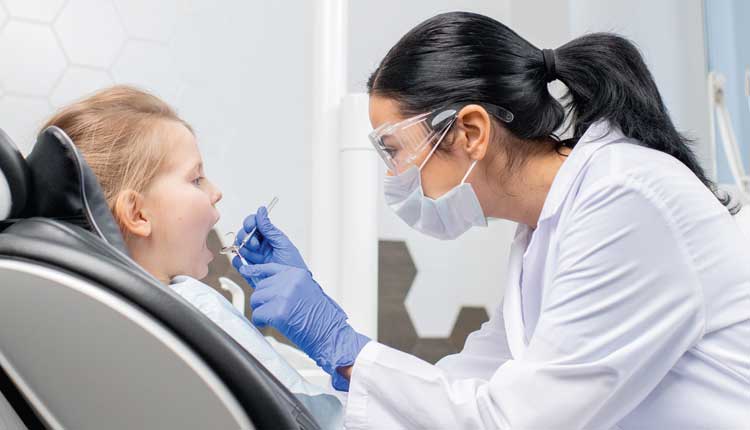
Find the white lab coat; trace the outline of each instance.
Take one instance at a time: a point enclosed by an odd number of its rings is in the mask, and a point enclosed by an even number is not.
[[[686,167],[670,156],[639,146],[603,121],[591,127],[563,164],[547,196],[536,230],[520,225],[512,245],[502,317],[495,316],[469,337],[462,352],[431,365],[417,358],[372,341],[360,353],[353,368],[345,424],[350,429],[592,429],[750,429],[750,246],[727,211]],[[504,330],[511,355],[507,357]]]

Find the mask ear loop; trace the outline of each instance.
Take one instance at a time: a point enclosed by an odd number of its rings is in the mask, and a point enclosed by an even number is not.
[[[451,120],[451,121],[446,127],[442,134],[438,139],[428,155],[423,162],[422,162],[417,170],[421,171],[423,167],[431,157],[438,147],[454,123],[457,117],[457,116]]]
[[[421,171],[423,167],[427,162],[433,154],[439,145],[442,139],[441,139],[437,141],[437,142],[433,147],[426,158],[425,159],[419,166],[418,170]]]
[[[474,160],[474,161],[468,170],[465,175],[462,179],[460,185],[463,185],[470,174],[474,168],[477,164],[479,160]]]

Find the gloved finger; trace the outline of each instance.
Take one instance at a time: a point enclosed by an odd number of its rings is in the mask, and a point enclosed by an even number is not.
[[[232,259],[231,262],[234,268],[238,271],[240,270],[240,269],[244,264],[241,260],[239,256],[235,255]]]
[[[272,325],[276,315],[275,307],[272,302],[258,307],[253,309],[252,316],[252,323],[260,328],[264,327],[268,325]]]
[[[241,260],[239,256],[234,256],[231,261],[233,266],[243,277],[253,289],[256,289],[256,281],[250,276],[243,274],[241,268],[247,266]]]
[[[250,232],[256,225],[256,215],[255,213],[247,216],[243,221],[243,228],[245,232]]]
[[[239,252],[242,257],[249,263],[254,264],[262,264],[266,262],[267,258],[266,254],[259,252],[255,252],[251,251],[244,247],[243,248],[239,248]]]
[[[242,266],[239,270],[242,275],[246,277],[252,277],[255,281],[260,281],[290,269],[291,266],[275,263],[268,263],[264,264],[250,264]]]
[[[276,297],[278,297],[278,293],[273,290],[275,289],[268,288],[263,289],[259,289],[255,291],[251,294],[250,301],[250,305],[253,310],[260,306],[270,302]]]
[[[257,250],[260,246],[263,241],[262,236],[256,229],[256,233],[245,243],[244,247],[253,250]],[[240,245],[244,240],[249,233],[249,232],[244,230],[244,228],[238,231],[235,237],[234,245]]]
[[[261,206],[256,214],[256,224],[258,227],[258,231],[269,241],[274,248],[277,248],[286,245],[289,241],[285,234],[274,225],[273,224],[268,217],[267,209]]]
[[[267,256],[272,254],[273,252],[273,248],[270,242],[271,241],[264,241],[261,246],[260,249],[260,253]]]

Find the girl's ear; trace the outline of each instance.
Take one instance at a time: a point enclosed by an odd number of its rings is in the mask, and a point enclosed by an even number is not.
[[[142,195],[134,190],[129,189],[120,192],[116,198],[113,209],[113,213],[121,228],[124,236],[149,237],[152,232],[152,225],[148,215],[144,208],[144,200]]]

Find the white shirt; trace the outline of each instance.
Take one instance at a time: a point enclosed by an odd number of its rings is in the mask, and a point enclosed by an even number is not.
[[[343,405],[336,396],[304,379],[272,346],[252,323],[219,293],[208,285],[188,276],[177,276],[172,279],[170,286],[177,293],[223,330],[252,355],[285,386],[307,407],[323,430],[339,430],[342,426]]]
[[[444,359],[434,366],[407,354],[372,341],[360,353],[353,369],[345,425],[348,429],[613,429],[747,429],[750,424],[750,245],[726,209],[683,164],[668,155],[638,145],[602,122],[591,127],[572,151],[554,179],[535,231],[520,225],[512,246],[502,317],[495,316],[469,337],[462,352]],[[510,353],[506,352],[505,330]]]

